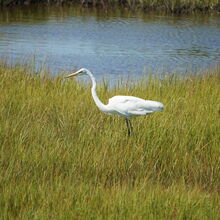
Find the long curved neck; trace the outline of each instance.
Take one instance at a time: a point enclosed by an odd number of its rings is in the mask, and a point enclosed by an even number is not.
[[[107,109],[106,110],[106,105],[102,103],[100,99],[98,97],[96,91],[96,82],[95,78],[91,72],[89,71],[87,71],[87,73],[90,78],[92,82],[92,86],[91,90],[92,96],[94,100],[97,107],[102,111],[106,111]]]

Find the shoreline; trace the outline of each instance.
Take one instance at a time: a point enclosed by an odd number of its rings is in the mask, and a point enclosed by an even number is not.
[[[181,1],[174,0],[168,3],[164,2],[164,3],[158,0],[154,1],[148,0],[141,1],[137,1],[134,3],[131,1],[125,0],[127,1],[119,1],[117,2],[108,0],[99,2],[99,1],[84,0],[80,1],[66,0],[61,1],[61,0],[56,1],[52,0],[44,0],[40,1],[28,0],[0,0],[0,6],[3,8],[20,6],[25,5],[23,6],[39,5],[46,6],[55,5],[60,7],[64,6],[73,5],[80,5],[85,8],[102,8],[106,11],[115,7],[120,7],[125,10],[129,10],[133,11],[138,10],[142,10],[145,12],[164,12],[174,14],[184,14],[195,13],[199,12],[206,13],[215,12],[220,13],[220,3],[216,0],[211,1],[204,3],[200,1],[199,3],[194,0],[191,0],[186,3],[185,0],[179,0]]]

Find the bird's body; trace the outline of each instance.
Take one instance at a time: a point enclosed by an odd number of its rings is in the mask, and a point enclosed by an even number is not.
[[[76,72],[71,74],[67,76],[67,78],[72,77],[78,75],[85,75],[85,74],[89,76],[92,82],[92,86],[91,90],[92,96],[98,108],[103,112],[109,114],[116,114],[121,116],[125,118],[128,130],[128,134],[129,136],[132,129],[130,119],[135,116],[139,116],[149,114],[155,112],[162,112],[163,110],[163,105],[162,103],[157,101],[145,100],[137,97],[131,96],[120,96],[122,95],[115,96],[109,99],[109,101],[106,105],[101,102],[96,93],[96,82],[94,77],[92,73],[88,70],[84,68],[82,68]]]
[[[111,98],[110,98],[108,103],[106,106],[109,112],[105,112],[108,113],[113,114],[117,114],[122,116],[128,119],[130,119],[135,116],[137,116],[144,115],[152,113],[156,111],[162,111],[162,107],[158,107],[162,104],[160,103],[155,101],[147,100],[131,96],[115,96]]]

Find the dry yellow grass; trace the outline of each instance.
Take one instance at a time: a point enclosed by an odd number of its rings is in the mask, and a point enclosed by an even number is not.
[[[139,82],[134,83],[134,87],[124,86],[110,90],[103,85],[99,86],[98,93],[103,103],[110,97],[117,94],[132,95],[148,99],[159,100],[165,104],[165,112],[133,119],[134,133],[129,139],[126,135],[126,125],[122,118],[115,116],[109,116],[99,112],[92,100],[89,85],[83,85],[72,80],[63,81],[62,77],[51,78],[30,74],[21,66],[11,67],[0,64],[0,71],[0,219],[135,219],[220,219],[220,199],[219,195],[220,179],[220,95],[220,69],[212,70],[205,74],[198,76],[190,76],[185,79],[178,77],[168,77],[162,80],[151,78],[144,78]]]

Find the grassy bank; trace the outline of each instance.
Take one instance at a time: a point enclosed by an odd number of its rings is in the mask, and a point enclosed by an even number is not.
[[[95,7],[100,6],[106,8],[114,6],[120,6],[131,9],[136,9],[140,8],[144,10],[150,10],[163,11],[175,13],[185,13],[199,11],[205,11],[203,12],[212,11],[220,11],[220,0],[103,0],[99,1],[95,0],[37,0],[39,1],[33,0],[0,0],[1,4],[5,6],[20,4],[26,4],[24,5],[36,3],[53,4],[63,5],[64,4],[81,4],[86,7]]]
[[[194,76],[183,79],[176,77],[169,77],[163,80],[144,79],[132,87],[126,86],[118,86],[110,91],[105,85],[101,85],[98,90],[101,100],[106,102],[107,98],[116,94],[132,95],[163,102],[166,111],[149,116],[133,118],[134,134],[129,139],[126,135],[126,127],[124,119],[114,116],[109,116],[99,112],[92,100],[89,86],[80,84],[73,80],[63,81],[62,77],[51,78],[43,77],[39,75],[27,74],[23,67],[8,67],[1,63],[0,71],[0,219],[131,219],[220,219],[220,213],[220,141],[219,137],[220,123],[220,70],[214,70],[202,76]]]

